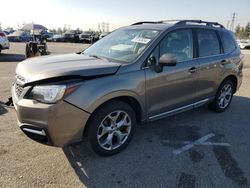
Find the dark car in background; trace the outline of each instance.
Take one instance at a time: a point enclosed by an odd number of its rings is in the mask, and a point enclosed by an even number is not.
[[[39,36],[41,41],[44,41],[48,38],[53,36],[53,33],[51,33],[46,30],[35,30],[30,33],[35,36]]]
[[[92,43],[96,42],[99,38],[98,34],[94,33],[96,32],[90,31],[86,31],[82,33],[79,35],[79,38],[80,42],[85,43]]]
[[[71,30],[67,31],[64,33],[62,35],[64,42],[75,42],[75,43],[79,42],[79,33],[75,30]]]
[[[46,31],[48,30],[43,30],[42,32],[41,30],[41,35],[44,40],[46,40],[48,38],[53,37],[53,33]]]
[[[53,36],[46,39],[47,42],[64,42],[64,37],[62,35],[58,34],[54,34]]]

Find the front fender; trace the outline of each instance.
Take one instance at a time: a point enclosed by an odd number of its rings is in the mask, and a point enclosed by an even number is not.
[[[73,93],[65,98],[66,101],[90,113],[92,113],[102,104],[112,99],[119,97],[131,97],[138,101],[142,109],[145,109],[145,75],[143,70],[138,70],[140,71],[135,71],[127,73],[113,75],[86,81],[82,84],[82,86]]]
[[[97,108],[106,102],[116,98],[123,97],[130,97],[136,100],[140,105],[142,109],[146,109],[144,107],[144,101],[142,101],[141,97],[135,93],[127,90],[121,90],[119,91],[115,91],[107,94],[93,102],[89,109],[90,114],[91,113],[94,112]]]

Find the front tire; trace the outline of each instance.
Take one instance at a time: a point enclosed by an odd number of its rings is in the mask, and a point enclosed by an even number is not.
[[[217,112],[222,112],[226,110],[230,105],[232,100],[235,87],[231,80],[227,79],[224,81],[223,81],[218,90],[215,98],[213,102],[209,104],[209,108],[214,111]]]
[[[109,156],[118,153],[124,149],[128,144],[132,138],[135,131],[136,125],[136,116],[134,111],[131,106],[126,103],[119,101],[112,101],[104,105],[93,114],[88,124],[88,141],[92,149],[98,154],[102,156]]]

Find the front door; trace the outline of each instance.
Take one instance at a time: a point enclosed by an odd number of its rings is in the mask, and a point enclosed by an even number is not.
[[[160,56],[166,53],[171,54],[175,56],[177,60],[176,66],[164,66],[162,72],[158,73],[153,69],[153,66],[149,66],[145,68],[146,78],[146,101],[148,112],[148,119],[156,119],[178,111],[183,110],[187,108],[192,108],[195,101],[195,95],[197,84],[197,80],[198,74],[197,70],[199,65],[197,60],[193,58],[193,37],[191,29],[180,29],[178,30],[172,31],[166,35],[166,36],[155,49],[152,53],[149,58],[155,57],[156,61],[158,61]]]

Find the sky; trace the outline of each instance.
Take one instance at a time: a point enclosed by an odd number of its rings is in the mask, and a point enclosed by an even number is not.
[[[63,27],[65,24],[72,29],[80,28],[84,30],[93,29],[98,29],[98,23],[104,22],[109,23],[111,30],[140,21],[154,21],[170,19],[199,19],[219,22],[226,26],[231,19],[234,12],[236,13],[236,24],[244,25],[248,22],[250,22],[250,0],[126,0],[124,1],[114,0],[36,0],[1,0],[0,22],[3,29],[9,26],[16,29],[24,23],[38,23],[43,25],[50,29],[54,28]]]

